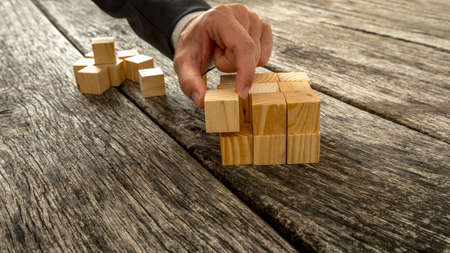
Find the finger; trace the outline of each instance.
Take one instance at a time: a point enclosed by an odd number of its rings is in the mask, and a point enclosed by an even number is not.
[[[261,54],[261,45],[260,43],[263,30],[264,26],[259,17],[256,13],[252,12],[249,12],[248,15],[250,22],[250,26],[248,30],[250,36],[253,40],[256,46],[256,51],[257,55],[256,55],[258,62],[259,62]]]
[[[232,12],[234,16],[243,27],[248,31],[251,24],[251,22],[248,15],[249,11],[248,10],[244,5],[238,3],[236,4],[232,4],[228,6],[232,9]]]
[[[215,47],[214,50],[214,59],[216,66],[220,71],[228,73],[236,72],[236,68],[234,64],[227,58],[225,54],[225,50],[222,49],[218,47]]]
[[[270,58],[272,51],[273,44],[273,40],[272,31],[270,25],[266,23],[263,23],[263,29],[260,41],[261,49],[261,53],[260,58],[258,64],[258,66],[263,66],[267,64]]]
[[[181,56],[174,59],[175,70],[177,73],[182,90],[186,96],[190,97],[196,104],[200,108],[204,108],[204,101],[203,101],[206,90],[206,84],[202,78],[201,68],[200,64],[196,62],[194,57],[188,56]]]

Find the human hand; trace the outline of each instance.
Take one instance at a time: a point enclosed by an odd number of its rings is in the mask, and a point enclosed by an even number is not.
[[[201,76],[207,69],[213,58],[217,68],[223,72],[237,72],[236,81],[236,90],[242,98],[247,98],[254,76],[256,66],[264,66],[269,60],[273,45],[271,26],[261,20],[256,13],[248,11],[246,7],[240,4],[218,6],[193,19],[183,30],[178,40],[175,52],[174,67],[179,79],[181,87],[186,96],[190,97],[201,109],[204,105],[203,101],[206,90],[206,86]]]

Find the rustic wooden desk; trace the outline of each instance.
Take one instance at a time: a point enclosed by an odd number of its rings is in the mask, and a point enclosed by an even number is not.
[[[283,252],[288,251],[351,252],[450,252],[450,3],[444,0],[426,1],[346,1],[287,0],[283,1],[249,1],[244,3],[273,25],[274,51],[270,64],[263,71],[307,71],[322,101],[321,141],[321,163],[313,165],[221,167],[217,136],[205,133],[202,113],[180,91],[171,61],[136,37],[124,20],[114,19],[104,14],[90,1],[35,0],[31,1],[3,0],[0,7],[0,252],[26,251],[59,252],[126,251],[134,252],[187,251]],[[86,96],[79,93],[74,85],[71,64],[89,50],[91,37],[108,35],[116,37],[118,49],[139,48],[141,52],[153,56],[166,74],[167,97],[142,99],[137,85],[129,82],[100,96]],[[209,75],[209,86],[218,83],[218,72]],[[212,5],[231,2],[224,0],[213,0]]]

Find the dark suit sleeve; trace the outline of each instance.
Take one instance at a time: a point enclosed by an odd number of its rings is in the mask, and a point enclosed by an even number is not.
[[[174,28],[179,19],[188,14],[195,11],[206,10],[211,8],[204,0],[93,0],[101,9],[113,17],[122,18],[126,18],[136,34],[156,48],[165,55],[171,59],[174,57],[174,49],[171,42],[171,35]]]

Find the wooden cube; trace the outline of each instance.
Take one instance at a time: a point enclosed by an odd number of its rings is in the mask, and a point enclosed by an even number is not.
[[[261,135],[277,135],[286,134],[286,104],[285,99],[282,93],[260,93],[252,95],[252,116],[253,132],[254,136]]]
[[[116,87],[121,85],[126,79],[126,76],[124,68],[124,61],[119,59],[115,64],[111,64],[103,65],[107,67],[110,81],[111,86],[112,86]]]
[[[286,133],[281,135],[269,135],[253,136],[253,144],[254,150],[253,157],[255,165],[261,165],[286,164]]]
[[[230,89],[217,89],[215,90],[207,90],[204,99],[205,121],[206,128],[206,132],[212,133],[223,132],[240,132],[239,107],[239,96],[234,90]]]
[[[142,55],[138,54],[140,55],[133,56],[125,59],[126,69],[126,75],[127,79],[128,79],[135,82],[139,82],[139,72],[137,72],[141,69],[153,68],[154,66],[153,58],[148,56]]]
[[[117,57],[122,60],[123,60],[130,57],[138,55],[138,51],[135,49],[132,49],[128,50],[121,50],[117,51]]]
[[[239,98],[239,108],[240,120],[241,124],[243,122],[250,123],[251,121],[250,111],[249,100],[249,95],[248,97],[244,99],[240,97]],[[235,90],[235,84],[232,84],[227,83],[223,84],[219,84],[217,87],[217,89],[230,89]]]
[[[306,80],[309,84],[310,82],[310,80],[308,76],[305,72],[292,72],[288,73],[280,73],[276,74],[278,75],[279,82],[287,82],[300,81],[304,81]]]
[[[287,134],[302,133],[312,133],[320,131],[320,101],[317,94],[311,89],[302,91],[284,93],[286,101],[287,107]]]
[[[111,37],[105,37],[101,38],[96,38],[92,40],[92,50],[94,55],[95,63],[96,65],[107,64],[115,64],[116,62],[116,56],[114,44],[114,39]]]
[[[253,83],[266,83],[277,82],[279,81],[278,77],[276,73],[256,73],[254,78]]]
[[[79,70],[80,70],[88,66],[92,66],[95,64],[94,59],[90,58],[81,58],[73,64],[73,70],[75,78],[75,82],[76,82],[78,86],[78,74]]]
[[[233,85],[235,84],[235,80],[236,76],[235,74],[230,74],[232,75],[222,75],[220,78],[220,84],[229,84]]]
[[[265,82],[255,83],[256,82],[252,83],[252,86],[249,91],[249,95],[251,95],[259,93],[278,93],[280,92],[279,87],[277,82]]]
[[[234,133],[220,133],[220,146],[222,161],[222,165],[238,165],[253,164],[253,137],[252,133],[251,124],[241,124],[240,128],[240,132]]]
[[[86,53],[84,57],[87,58],[94,58],[94,56],[93,51],[88,52],[87,55]]]
[[[103,93],[110,88],[110,84],[107,67],[92,66],[88,66],[78,71],[78,81],[80,92],[86,94],[92,94],[99,95]]]
[[[309,90],[311,89],[309,81],[305,80],[301,81],[285,82],[280,82],[278,83],[280,90],[282,93],[300,91]]]
[[[303,134],[289,134],[287,140],[287,164],[312,163],[318,163],[320,158],[320,131],[315,133]]]
[[[163,71],[159,68],[150,68],[146,69],[143,69],[139,70],[140,87],[143,96],[146,97],[161,96],[165,95],[165,87],[164,76]]]

